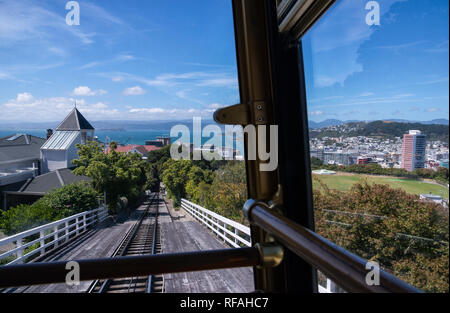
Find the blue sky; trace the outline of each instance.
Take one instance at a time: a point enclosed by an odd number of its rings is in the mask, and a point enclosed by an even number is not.
[[[369,11],[364,8],[368,1],[360,0],[344,0],[337,3],[311,30],[303,39],[309,118],[315,122],[330,118],[344,120],[404,119],[421,121],[449,117],[448,107],[449,103],[449,4],[448,0],[408,0],[404,1],[386,0],[378,1],[381,13],[380,26],[366,24],[365,17]]]
[[[179,119],[198,115],[211,118],[215,108],[239,102],[231,0],[199,0],[191,1],[169,0],[148,1],[136,0],[80,1],[80,26],[66,26],[66,1],[44,1],[0,0],[0,120],[59,120],[67,114],[76,99],[81,111],[91,120],[124,119],[144,120],[149,119]]]
[[[91,120],[122,120],[183,119],[198,115],[210,119],[215,108],[239,102],[231,0],[110,0],[80,1],[80,26],[68,26],[65,22],[67,1],[55,0],[0,0],[0,121],[59,121],[69,112],[76,99],[79,109]],[[329,118],[366,120],[396,118],[415,120],[429,120],[437,118],[448,118],[448,45],[448,0],[380,0],[381,26],[370,26],[365,25],[365,0],[341,0],[313,28],[303,39],[308,95],[308,112],[311,120],[320,121]]]

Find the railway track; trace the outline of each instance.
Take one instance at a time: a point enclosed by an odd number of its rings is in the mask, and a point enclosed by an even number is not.
[[[159,206],[165,200],[160,197],[159,193],[155,193],[153,197],[149,202],[148,207],[135,224],[127,233],[122,241],[111,257],[128,256],[134,256],[148,254],[154,254],[161,253],[161,248],[160,227],[158,222]],[[132,277],[116,279],[97,280],[92,283],[86,292],[90,293],[159,293],[164,292],[164,282],[163,275],[152,275],[150,276]]]

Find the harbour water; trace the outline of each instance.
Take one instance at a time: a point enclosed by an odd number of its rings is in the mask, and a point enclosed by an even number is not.
[[[99,141],[104,142],[108,139],[111,141],[115,141],[122,145],[135,144],[140,145],[144,145],[146,140],[156,139],[158,137],[168,137],[170,134],[170,130],[148,130],[143,129],[139,130],[95,130],[95,136],[98,136]],[[13,135],[19,133],[27,134],[43,138],[46,138],[46,129],[12,129],[10,130],[0,129],[0,138]],[[234,148],[240,151],[243,156],[244,151],[242,139],[238,139],[234,141]],[[202,144],[206,142],[209,138],[202,137]],[[225,136],[231,136],[225,133],[222,140],[225,146]],[[172,138],[172,143],[179,138],[179,137]]]

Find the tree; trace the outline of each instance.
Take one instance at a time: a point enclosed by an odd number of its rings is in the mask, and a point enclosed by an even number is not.
[[[202,163],[184,160],[177,161],[169,158],[163,165],[163,169],[162,179],[168,193],[169,197],[173,199],[175,205],[180,205],[181,198],[187,197],[191,201],[227,217],[243,223],[245,221],[241,212],[243,205],[247,199],[246,179],[245,166],[244,162],[234,161],[227,161],[214,172],[209,169],[216,165],[209,166]],[[203,166],[203,168],[197,165]]]
[[[204,193],[206,190],[210,191],[210,186],[214,179],[215,175],[212,171],[208,170],[204,170],[197,166],[193,165],[189,171],[188,175],[188,179],[185,190],[187,195],[190,200],[200,205],[207,206],[211,203],[205,199],[206,194]]]
[[[11,235],[57,220],[79,213],[98,208],[98,203],[99,195],[90,185],[85,182],[81,182],[76,184],[67,185],[51,191],[32,205],[20,205],[3,212],[0,217],[0,227],[7,235]]]
[[[148,165],[141,158],[139,154],[133,153],[119,153],[115,151],[117,146],[115,142],[111,142],[111,150],[109,154],[104,154],[96,142],[91,142],[86,145],[77,145],[79,158],[72,163],[78,167],[73,171],[77,175],[86,175],[93,179],[93,187],[100,193],[106,192],[107,198],[107,202],[110,213],[117,213],[119,209],[118,201],[121,196],[127,197],[130,203],[134,203],[138,201],[142,193],[147,186]]]
[[[162,180],[170,198],[174,199],[174,206],[179,206],[181,203],[181,198],[186,197],[186,191],[185,187],[188,180],[188,174],[192,166],[191,161],[187,160],[177,160],[169,159],[163,164]]]
[[[377,260],[384,268],[421,289],[428,291],[448,292],[448,257],[449,225],[448,212],[444,211],[443,207],[437,204],[420,201],[418,196],[408,194],[400,189],[393,189],[386,185],[355,184],[349,192],[332,191],[323,186],[314,192],[315,222],[316,230],[319,234],[359,256],[371,260]]]
[[[323,162],[319,159],[315,157],[311,157],[311,167],[312,169],[316,169],[320,168],[323,164]]]
[[[222,215],[240,222],[243,223],[245,220],[242,213],[242,209],[247,197],[245,163],[237,161],[229,161],[226,165],[218,170],[211,186],[211,194],[215,211]]]

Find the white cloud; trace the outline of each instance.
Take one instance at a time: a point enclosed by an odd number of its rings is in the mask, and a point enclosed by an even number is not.
[[[426,109],[426,112],[436,112],[440,110],[439,108],[433,108],[435,107]]]
[[[12,78],[11,74],[8,74],[10,73],[0,71],[0,80],[12,79],[10,78]]]
[[[91,62],[89,63],[88,63],[78,68],[80,70],[82,70],[92,68],[97,66],[101,64],[100,62]]]
[[[326,18],[321,20],[315,26],[305,37],[305,42],[304,49],[311,48],[310,52],[313,56],[314,80],[315,86],[320,88],[332,86],[336,84],[343,86],[346,80],[354,74],[364,71],[363,65],[360,60],[360,53],[359,48],[366,41],[370,39],[371,35],[375,32],[375,28],[367,26],[364,22],[364,18],[368,11],[366,11],[362,1],[343,1],[335,5]],[[402,0],[384,0],[380,8],[382,15],[387,14],[393,4]]]
[[[214,87],[235,87],[239,84],[237,78],[233,78],[227,77],[229,78],[215,78],[203,80],[197,84],[197,86]]]
[[[91,90],[89,87],[85,86],[78,86],[80,87],[75,88],[73,92],[73,95],[78,96],[92,96],[103,95],[107,93],[108,92],[102,89],[96,90]]]
[[[130,113],[147,113],[151,114],[160,113],[174,113],[177,111],[175,110],[171,110],[171,111],[160,108],[137,108],[139,109],[134,108],[129,110]]]
[[[114,16],[101,7],[90,2],[83,2],[82,7],[86,14],[92,18],[97,19],[101,19],[110,23],[121,25],[126,25],[126,23],[121,19],[115,16]]]
[[[33,40],[37,38],[41,41],[50,39],[56,34],[67,33],[78,38],[84,44],[89,44],[94,41],[90,38],[96,34],[83,33],[79,28],[67,26],[65,22],[65,15],[54,12],[44,8],[43,4],[36,5],[29,1],[0,1],[0,39],[5,43]]]
[[[122,54],[118,55],[115,59],[115,60],[120,62],[120,61],[124,62],[125,61],[135,60],[137,58],[132,55],[126,54]]]
[[[147,92],[139,86],[135,86],[135,87],[126,88],[123,92],[123,94],[129,96],[143,95]]]
[[[111,77],[111,80],[114,82],[119,82],[124,80],[125,79],[121,76],[115,76]]]
[[[104,60],[94,61],[85,64],[78,68],[79,70],[83,70],[95,67],[100,66],[108,65],[116,63],[120,63],[128,61],[136,60],[136,57],[132,55],[126,54],[120,54],[112,58]]]
[[[360,94],[359,93],[358,97],[365,97],[372,96],[375,94],[372,92],[365,92]]]
[[[322,111],[313,111],[308,113],[310,114],[308,115],[315,116],[319,116],[324,114],[324,112]]]
[[[217,109],[225,106],[225,105],[217,103],[213,103],[209,105],[208,104],[208,108],[213,109]]]
[[[187,88],[192,87],[225,87],[236,88],[238,83],[237,79],[233,73],[200,72],[172,73],[167,73],[158,75],[153,78],[149,78],[132,74],[120,72],[113,73],[99,73],[98,75],[112,79],[114,82],[114,79],[120,77],[121,80],[125,80],[135,81],[153,87],[170,87],[182,85]],[[123,58],[127,56],[122,56]]]
[[[127,112],[131,113],[130,118],[136,117],[140,119],[144,118],[157,119],[175,119],[190,118],[196,116],[210,116],[211,112],[209,110],[189,109],[167,109],[158,107],[150,108],[132,108]]]
[[[392,98],[395,99],[400,99],[407,98],[415,96],[416,95],[409,93],[405,93],[407,94],[401,94],[393,95]]]
[[[25,92],[26,93],[19,93],[17,96],[16,101],[20,103],[27,102],[29,102],[33,100],[33,96],[29,93]]]
[[[2,113],[2,119],[14,121],[29,121],[32,116],[32,120],[45,121],[60,121],[73,109],[74,105],[75,99],[71,98],[63,97],[37,98],[33,97],[30,93],[19,93],[15,99],[12,99],[0,105],[0,110]],[[77,106],[81,113],[85,114],[86,118],[93,120],[118,118],[122,116],[117,109],[113,109],[103,102],[91,103],[86,102],[84,99],[76,99]]]
[[[418,85],[428,85],[442,83],[448,83],[449,79],[449,77],[443,77],[435,79],[434,79],[421,82],[415,84]]]
[[[113,108],[104,102],[97,102],[91,103],[82,98],[59,97],[41,98],[34,97],[29,93],[25,92],[19,94],[14,98],[0,105],[1,119],[7,121],[25,121],[36,120],[44,122],[56,122],[60,121],[73,109],[75,100],[80,111],[89,121],[106,120],[151,120],[172,119],[174,120],[187,119],[197,116],[208,118],[212,118],[212,109],[208,108],[201,109],[193,108],[136,107],[136,106],[127,105],[122,108]],[[208,107],[216,107],[217,105],[212,104]]]
[[[49,50],[48,51],[53,54],[56,55],[60,56],[64,56],[66,55],[66,51],[62,48],[58,47],[51,47],[47,49]]]

